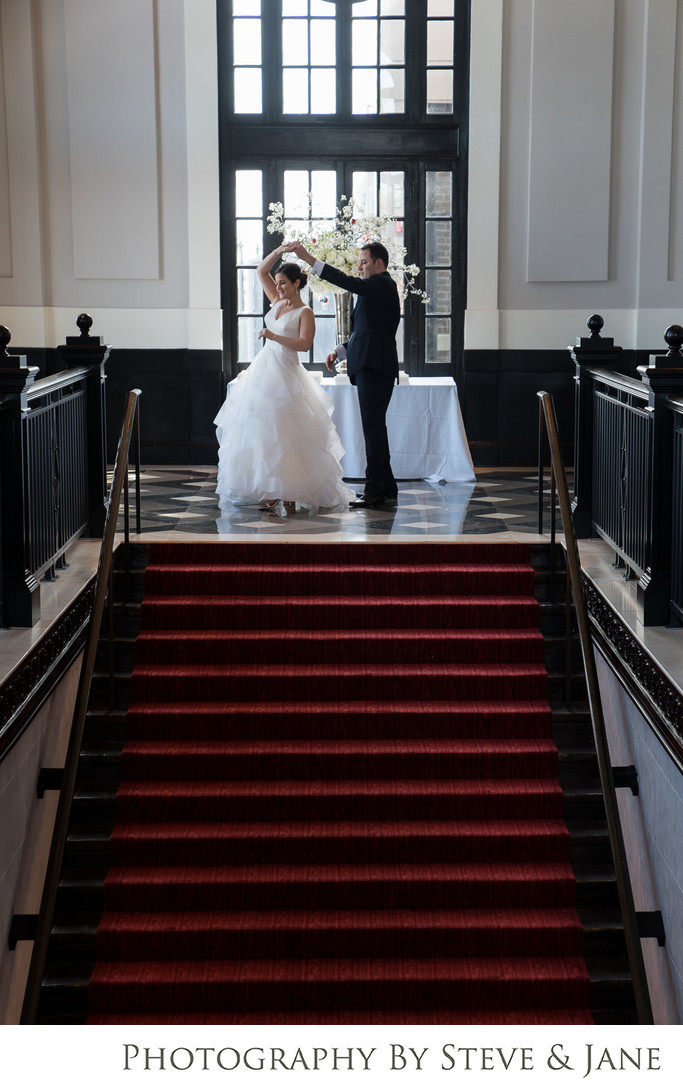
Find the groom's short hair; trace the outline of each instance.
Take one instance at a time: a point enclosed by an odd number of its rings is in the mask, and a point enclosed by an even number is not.
[[[370,254],[373,261],[382,260],[386,267],[388,267],[389,261],[389,256],[388,251],[384,245],[380,242],[372,241],[362,246],[360,251],[367,250]]]

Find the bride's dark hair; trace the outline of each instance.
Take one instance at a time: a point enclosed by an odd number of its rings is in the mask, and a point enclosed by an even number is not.
[[[288,262],[281,265],[277,270],[276,274],[284,274],[289,281],[299,285],[299,290],[301,290],[306,286],[308,277],[299,264],[295,262]]]

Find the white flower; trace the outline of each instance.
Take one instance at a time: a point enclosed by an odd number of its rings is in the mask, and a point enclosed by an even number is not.
[[[389,270],[398,280],[403,300],[410,294],[416,295],[425,305],[430,299],[415,284],[420,272],[418,265],[405,263],[406,251],[395,226],[397,220],[387,216],[356,214],[354,201],[342,195],[340,207],[335,208],[335,221],[309,221],[309,230],[303,231],[286,220],[284,206],[280,201],[269,204],[270,214],[267,218],[267,232],[281,234],[286,241],[297,239],[317,258],[350,275],[356,274],[358,258],[361,248],[369,242],[381,241],[389,252]],[[309,282],[314,292],[338,292],[342,290],[309,273]],[[311,205],[311,194],[309,194],[309,209]]]

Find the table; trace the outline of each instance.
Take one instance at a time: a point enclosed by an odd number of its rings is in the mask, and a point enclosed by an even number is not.
[[[450,378],[411,378],[409,384],[395,385],[387,414],[387,424],[393,474],[398,479],[427,479],[431,482],[446,481],[475,481],[475,476],[464,427],[455,382]],[[333,419],[346,452],[342,461],[344,477],[361,480],[365,474],[365,450],[356,388],[349,384],[336,383],[334,378],[322,379],[322,386],[331,398],[334,406]]]

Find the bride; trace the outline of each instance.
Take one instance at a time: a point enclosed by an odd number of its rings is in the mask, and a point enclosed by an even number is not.
[[[286,504],[313,512],[319,509],[347,505],[355,493],[343,483],[340,463],[344,450],[331,418],[332,401],[303,366],[296,353],[310,350],[315,335],[315,321],[312,309],[304,304],[299,294],[308,278],[296,262],[284,263],[273,276],[270,271],[278,257],[294,248],[292,243],[280,246],[263,259],[256,272],[271,306],[259,336],[264,344],[247,369],[229,384],[227,397],[214,421],[219,445],[217,492],[222,511],[231,503],[242,504],[261,503],[260,508],[286,517]]]

